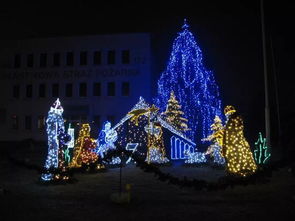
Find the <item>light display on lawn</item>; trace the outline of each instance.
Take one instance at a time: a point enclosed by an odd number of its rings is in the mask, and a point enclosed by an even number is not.
[[[259,132],[259,136],[258,139],[255,143],[254,157],[257,164],[266,164],[269,160],[271,156],[271,154],[268,147],[266,142],[266,138],[263,138],[262,134],[263,133]]]
[[[173,90],[170,94],[170,97],[167,104],[166,111],[163,113],[162,114],[166,121],[170,123],[175,129],[182,132],[182,131],[186,131],[189,130],[187,124],[188,120],[183,117],[184,113],[185,112],[181,111],[181,107],[178,102],[178,101],[175,96]]]
[[[46,129],[48,140],[48,153],[45,164],[44,168],[48,170],[57,169],[59,166],[59,158],[58,160],[60,145],[59,140],[59,136],[64,129],[64,121],[62,116],[63,110],[63,109],[59,100],[60,99],[57,99],[50,108],[46,121],[47,128]],[[50,172],[46,173],[43,173],[40,178],[44,181],[50,181],[55,179],[54,175]]]
[[[98,140],[97,141],[97,145],[96,152],[102,159],[109,149],[110,150],[116,149],[114,143],[118,138],[118,136],[117,131],[111,128],[111,123],[108,121],[106,121],[103,125],[103,129],[100,131]],[[121,161],[119,157],[115,157],[117,158],[113,158],[110,164],[117,164],[121,163]]]
[[[72,167],[77,167],[75,168],[81,167],[83,163],[84,164],[88,165],[97,161],[98,157],[96,153],[95,154],[96,143],[95,139],[91,138],[90,135],[91,128],[90,128],[89,124],[82,124],[79,133],[78,137],[75,143],[73,158],[70,165]]]
[[[241,176],[245,176],[249,175],[253,173],[258,169],[255,162],[249,145],[247,141],[244,136],[244,127],[242,118],[237,114],[235,108],[232,106],[226,106],[223,112],[227,115],[228,119],[224,129],[224,138],[222,151],[222,155],[225,157],[227,165],[227,171],[232,174],[235,174]]]
[[[199,152],[190,152],[189,150],[185,150],[184,153],[187,159],[185,161],[186,164],[196,164],[208,162],[207,161],[205,153]]]
[[[211,125],[211,129],[213,133],[203,140],[211,141],[212,143],[208,148],[205,154],[208,155],[208,154],[212,156],[213,158],[214,163],[221,165],[225,164],[225,160],[221,153],[223,143],[224,127],[221,120],[218,116],[215,116],[214,121],[215,122]]]
[[[163,133],[162,128],[159,122],[150,122],[145,128],[146,133],[147,131],[148,137],[147,151],[147,155],[146,159],[147,163],[152,163],[161,164],[169,162],[169,161],[166,156],[165,148],[163,138]]]
[[[182,30],[174,41],[171,54],[166,69],[162,74],[158,82],[158,94],[155,100],[156,105],[160,108],[161,111],[165,111],[166,105],[169,99],[171,91],[173,91],[179,102],[184,113],[184,118],[189,119],[188,126],[191,130],[189,130],[185,133],[194,141],[197,140],[199,141],[203,138],[208,136],[210,132],[210,126],[213,122],[215,116],[221,116],[221,102],[219,98],[219,90],[214,78],[213,73],[205,68],[203,64],[203,57],[201,49],[199,48],[193,35],[190,31],[188,25],[185,20]]]

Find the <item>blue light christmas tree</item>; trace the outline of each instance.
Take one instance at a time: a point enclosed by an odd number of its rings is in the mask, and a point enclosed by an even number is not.
[[[155,100],[155,102],[162,112],[165,110],[167,102],[169,99],[171,91],[173,91],[181,106],[184,113],[184,117],[189,120],[188,122],[188,126],[191,130],[187,131],[186,135],[197,142],[210,134],[210,126],[213,122],[216,115],[222,118],[221,103],[219,96],[219,90],[214,78],[213,73],[204,67],[202,59],[203,59],[201,50],[197,44],[193,35],[190,31],[185,19],[182,28],[182,30],[174,41],[171,55],[165,71],[163,72],[158,81],[158,94]]]

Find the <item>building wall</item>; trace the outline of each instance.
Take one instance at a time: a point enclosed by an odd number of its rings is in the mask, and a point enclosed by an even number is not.
[[[74,37],[65,37],[41,39],[33,39],[14,41],[2,41],[0,46],[1,50],[0,55],[0,90],[1,94],[0,107],[0,141],[19,140],[30,138],[37,140],[46,140],[46,134],[44,126],[44,121],[51,106],[58,96],[64,109],[64,116],[66,123],[91,122],[92,129],[97,131],[102,123],[107,119],[117,123],[138,100],[140,95],[149,101],[151,97],[151,54],[150,35],[146,33],[136,33],[134,34],[124,34]],[[72,96],[67,96],[69,88],[72,84]],[[94,84],[100,85],[100,90],[94,91]],[[73,53],[73,64],[71,64],[71,57],[68,53]],[[45,97],[41,96],[45,90]],[[55,93],[58,86],[58,94]],[[87,62],[85,62],[85,52]],[[116,88],[114,92],[112,87]]]

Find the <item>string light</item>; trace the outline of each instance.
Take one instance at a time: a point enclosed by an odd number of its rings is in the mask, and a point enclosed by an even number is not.
[[[186,131],[187,136],[194,140],[200,140],[204,137],[207,137],[210,132],[210,126],[215,115],[222,117],[221,116],[221,102],[219,98],[219,90],[214,78],[213,73],[204,67],[202,59],[203,59],[201,50],[197,44],[193,34],[189,31],[189,27],[185,20],[182,30],[174,41],[169,61],[166,69],[162,74],[158,82],[158,94],[155,100],[156,105],[163,111],[165,110],[167,100],[169,99],[170,93],[173,90],[183,110],[185,119],[189,119],[188,126],[191,130]]]
[[[97,141],[97,145],[96,152],[98,154],[103,158],[105,153],[109,150],[116,149],[116,147],[114,144],[118,138],[118,136],[117,131],[111,128],[111,124],[109,121],[105,121],[103,125],[103,129],[100,131],[99,136]],[[121,159],[118,157],[114,158],[112,158],[112,162],[111,160],[110,164],[119,164],[121,163]]]
[[[178,102],[178,101],[175,96],[173,90],[170,94],[170,97],[167,104],[166,111],[162,113],[162,115],[170,125],[172,125],[176,130],[181,131],[185,131],[189,130],[187,124],[188,120],[182,117],[182,115],[185,113],[181,111],[181,107]]]
[[[221,165],[225,164],[225,160],[221,153],[221,151],[223,143],[224,127],[221,120],[218,116],[215,116],[214,121],[214,122],[211,126],[211,131],[214,132],[207,137],[201,140],[207,141],[211,141],[213,144],[209,146],[205,154],[207,155],[211,155],[213,158],[213,162],[219,165]]]
[[[257,164],[266,164],[270,158],[271,156],[271,154],[268,147],[266,142],[266,138],[263,138],[262,134],[263,133],[259,132],[259,136],[257,141],[255,143],[254,157]]]
[[[148,135],[147,140],[148,138],[147,148],[148,148],[147,152],[147,156],[146,159],[147,163],[153,163],[162,164],[170,162],[166,156],[166,153],[163,138],[163,133],[162,128],[159,122],[150,122],[145,129]]]
[[[88,165],[97,161],[98,157],[98,156],[95,152],[96,144],[96,140],[90,137],[90,133],[91,129],[89,124],[82,124],[79,133],[78,137],[75,143],[74,152],[74,156],[70,164],[70,167],[72,167],[76,168],[81,167],[83,163],[84,164]]]
[[[58,136],[64,131],[64,120],[62,116],[63,110],[63,109],[59,100],[59,98],[57,98],[57,99],[50,108],[46,121],[47,128],[46,129],[48,140],[48,154],[45,162],[45,166],[44,167],[48,170],[53,169],[57,169],[59,166],[59,158],[58,160],[59,155],[60,145]],[[47,172],[49,173],[43,173],[40,178],[44,181],[50,181],[55,179],[54,174]]]
[[[236,111],[233,106],[227,106],[224,111],[228,119],[227,123],[224,130],[224,140],[222,153],[226,160],[228,172],[234,174],[241,176],[245,176],[249,175],[253,173],[258,169],[255,162],[249,145],[247,141],[244,136],[243,131],[244,127],[242,118],[236,114]]]

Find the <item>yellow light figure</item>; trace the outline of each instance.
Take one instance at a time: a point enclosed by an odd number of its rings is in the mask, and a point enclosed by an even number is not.
[[[244,131],[243,133],[244,128],[243,121],[241,117],[237,115],[236,111],[233,106],[226,106],[224,110],[225,115],[229,118],[224,129],[224,133],[222,151],[224,157],[225,157],[227,165],[227,169],[229,173],[234,174],[241,176],[246,176],[252,174],[257,170],[257,166],[254,160],[253,154],[252,154],[249,143],[247,141],[244,136]]]
[[[93,142],[93,148],[95,148],[95,140],[92,138],[90,138],[90,131],[91,129],[89,124],[82,124],[81,128],[79,132],[79,135],[75,143],[74,152],[74,156],[71,162],[70,167],[81,167],[83,162],[85,163],[87,159],[85,159],[86,153],[82,152],[84,151],[85,144],[90,147]],[[92,161],[96,160],[91,158],[95,158],[93,154],[95,153],[88,155],[89,155],[89,159],[91,159]],[[97,157],[96,155],[96,159],[97,161]],[[90,142],[91,144],[88,143]]]
[[[147,131],[148,135],[147,152],[147,157],[146,161],[149,163],[165,163],[169,161],[166,157],[166,153],[163,138],[163,132],[160,123],[156,122],[151,124],[154,126],[151,128],[149,127]]]

